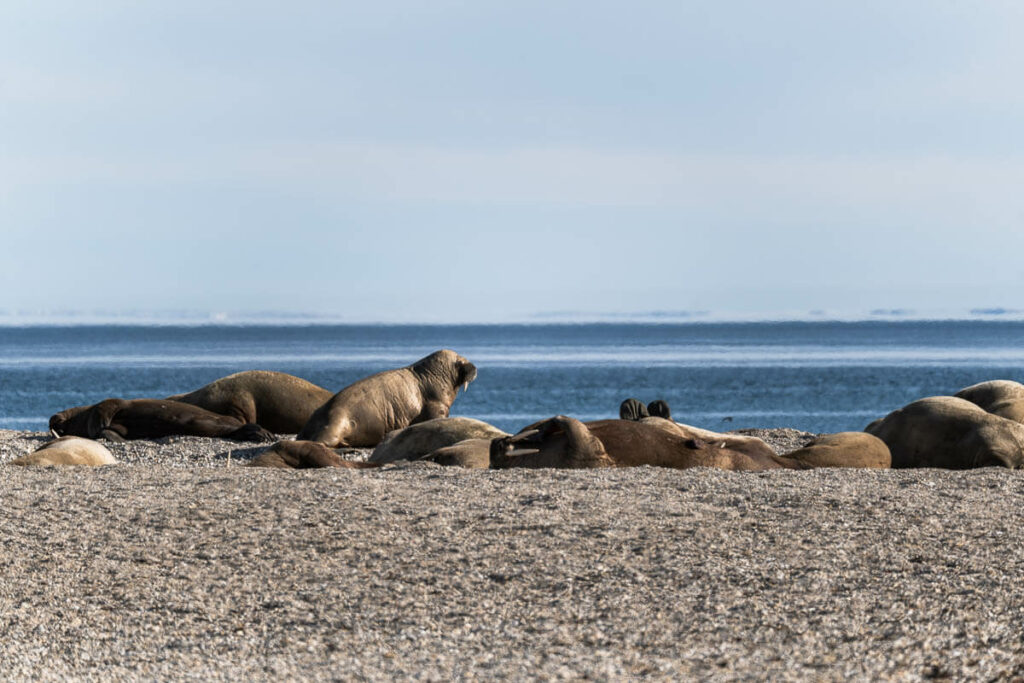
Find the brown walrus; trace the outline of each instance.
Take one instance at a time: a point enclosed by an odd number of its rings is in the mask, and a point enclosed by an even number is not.
[[[989,413],[973,403],[959,397],[939,396],[917,400],[868,425],[864,430],[883,440],[890,450],[893,468],[932,467],[952,469],[965,469],[990,466],[1017,468],[1024,467],[1024,425]]]
[[[1010,380],[991,380],[972,385],[957,392],[955,396],[969,401],[995,415],[1018,422],[1024,423],[1024,384]]]
[[[385,438],[375,449],[370,457],[368,462],[388,463],[400,460],[413,460],[423,458],[434,451],[471,439],[491,439],[508,435],[509,434],[483,421],[464,417],[451,417],[424,421],[387,434]]]
[[[302,429],[315,411],[332,397],[333,392],[298,377],[280,372],[257,370],[251,370],[233,374],[216,380],[192,392],[168,397],[168,399],[201,407],[212,412],[233,417],[244,423],[256,423],[271,432],[293,434]]]
[[[447,416],[460,386],[465,389],[476,377],[477,371],[473,364],[452,350],[443,349],[436,352],[406,367],[385,371],[360,380],[340,391],[316,411],[298,434],[296,439],[321,442],[331,447],[370,447],[378,445],[388,432],[431,419]]]
[[[225,438],[241,441],[269,442],[274,440],[274,436],[258,425],[208,411],[190,404],[158,399],[134,399],[128,400],[111,398],[90,406],[75,407],[53,415],[49,422],[50,429],[56,436],[71,435],[93,439],[102,437],[112,441],[119,441],[177,435],[188,435]]]
[[[28,466],[103,466],[117,463],[116,459],[105,446],[93,440],[75,436],[62,436],[45,444],[35,451],[10,461],[11,465]]]
[[[755,457],[770,456],[775,455],[775,451],[765,442],[761,439],[756,437],[720,433],[683,424],[659,417],[650,417],[641,419],[641,423],[654,427],[671,431],[687,439],[697,439],[709,444],[734,450]]]
[[[427,454],[419,459],[432,461],[445,466],[456,466],[465,468],[486,469],[490,467],[490,450],[493,439],[481,438],[463,440],[449,446],[442,447]]]
[[[560,468],[622,467],[647,465],[683,469],[695,467],[712,467],[736,471],[759,471],[771,469],[805,469],[806,465],[775,455],[752,455],[684,436],[680,433],[641,422],[626,420],[602,420],[584,423],[566,416],[557,416],[528,426],[514,436],[495,439],[491,443],[490,464],[492,468],[524,467],[539,468]]]
[[[333,450],[321,443],[309,441],[292,441],[279,441],[249,462],[247,466],[286,469],[304,469],[333,467],[338,468],[367,468],[380,467],[379,463],[370,463],[347,460]]]
[[[822,435],[801,448],[785,454],[783,457],[813,468],[834,467],[870,468],[887,469],[891,467],[891,457],[889,449],[881,439],[864,432],[841,432]]]

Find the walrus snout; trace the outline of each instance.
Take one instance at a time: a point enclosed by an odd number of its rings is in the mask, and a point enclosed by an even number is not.
[[[59,413],[52,416],[49,420],[49,431],[56,437],[64,436],[64,431],[66,420],[62,414]]]
[[[472,362],[465,360],[460,367],[459,376],[458,380],[455,384],[461,385],[464,391],[468,388],[468,384],[476,379],[477,375],[477,368]]]

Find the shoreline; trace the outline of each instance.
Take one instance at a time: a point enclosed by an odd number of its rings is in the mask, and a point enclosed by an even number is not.
[[[173,436],[168,441],[111,445],[139,449],[138,461],[99,468],[0,468],[5,503],[0,507],[0,627],[0,656],[12,678],[200,678],[212,680],[307,678],[449,680],[453,678],[843,679],[1004,678],[1024,675],[1024,645],[1018,633],[1024,617],[1024,544],[1018,516],[1024,505],[1024,472],[1005,470],[821,470],[751,473],[653,468],[469,471],[423,463],[366,470],[281,471],[240,468],[239,443]],[[0,430],[0,461],[21,454],[21,444],[46,437]],[[209,451],[192,450],[191,441],[209,441]],[[223,445],[236,454],[228,466]]]

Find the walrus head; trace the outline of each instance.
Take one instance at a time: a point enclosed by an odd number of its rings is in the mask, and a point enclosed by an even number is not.
[[[52,434],[58,437],[77,433],[85,430],[84,413],[93,406],[77,406],[57,413],[50,417],[49,422],[49,428]]]
[[[446,380],[456,390],[461,386],[464,391],[468,388],[468,384],[477,378],[477,367],[464,357],[449,349],[442,349],[431,354],[413,364],[411,368],[417,375]]]

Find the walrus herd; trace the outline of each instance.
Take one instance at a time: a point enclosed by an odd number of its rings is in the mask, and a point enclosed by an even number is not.
[[[93,405],[68,408],[51,416],[49,426],[56,439],[11,463],[21,465],[102,465],[116,462],[111,453],[94,439],[117,441],[179,435],[205,436],[257,442],[274,442],[277,434],[297,434],[296,440],[279,440],[250,461],[249,466],[295,469],[331,467],[366,468],[402,460],[421,460],[472,468],[544,467],[569,468],[652,466],[676,468],[709,467],[738,471],[832,467],[876,468],[927,467],[958,469],[992,466],[1024,468],[1024,383],[998,379],[965,387],[954,395],[922,398],[869,424],[864,431],[829,434],[782,456],[757,437],[711,431],[675,422],[665,400],[644,403],[631,397],[620,404],[619,418],[582,422],[564,414],[541,420],[511,435],[476,419],[447,417],[461,387],[464,391],[477,375],[477,366],[452,350],[441,349],[409,365],[363,378],[336,393],[285,373],[254,370],[232,374],[193,391],[159,399],[107,399]],[[376,447],[366,463],[344,458],[343,449]]]

